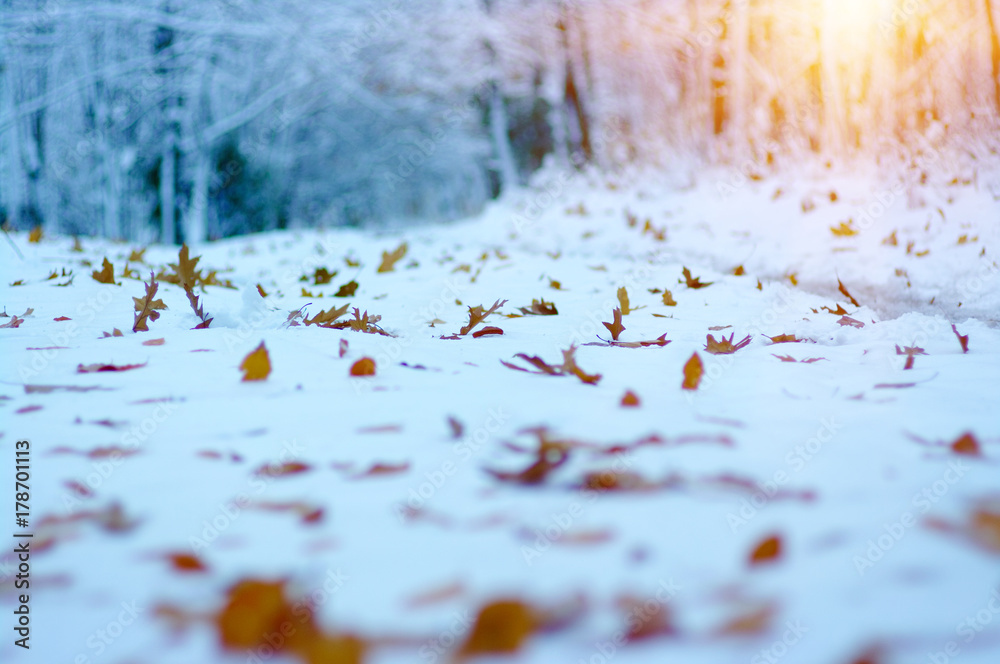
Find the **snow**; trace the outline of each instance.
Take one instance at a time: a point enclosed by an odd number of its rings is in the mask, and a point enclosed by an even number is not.
[[[31,521],[120,503],[136,528],[112,533],[87,522],[68,526],[51,548],[31,556],[32,652],[26,655],[5,636],[0,652],[4,662],[146,662],[187,664],[254,661],[245,653],[225,654],[207,624],[174,635],[154,607],[166,604],[209,613],[223,604],[226,589],[242,577],[288,578],[299,595],[314,593],[322,625],[371,637],[407,637],[372,650],[370,662],[446,661],[484,601],[514,595],[546,608],[583,595],[588,610],[565,630],[533,636],[516,662],[794,661],[842,663],[880,645],[886,662],[939,661],[952,641],[963,663],[996,662],[1000,649],[998,554],[930,521],[964,523],[973,508],[1000,490],[1000,267],[1000,204],[986,181],[894,185],[876,173],[814,174],[741,183],[723,170],[688,182],[645,171],[610,175],[543,171],[530,188],[509,195],[475,218],[447,225],[373,231],[338,229],[268,233],[194,247],[201,270],[215,269],[238,288],[207,287],[201,297],[214,323],[201,331],[181,288],[161,282],[159,294],[168,307],[146,333],[131,333],[133,299],[144,293],[140,281],[119,277],[132,246],[88,238],[76,254],[70,238],[14,239],[25,260],[5,246],[0,279],[7,314],[34,310],[18,328],[0,329],[3,466],[11,470],[14,440],[31,439]],[[651,340],[667,332],[668,346],[634,349],[580,344],[576,361],[600,383],[516,372],[500,364],[523,352],[557,365],[569,345],[598,342],[624,285],[636,310],[624,317],[624,341]],[[542,426],[555,438],[609,446],[658,435],[666,442],[630,448],[616,456],[580,448],[539,487],[503,484],[483,469],[521,470],[531,463],[535,438],[524,430]],[[651,598],[660,594],[680,634],[618,647],[612,636],[627,626],[619,597]],[[489,318],[505,335],[446,340],[467,322],[468,307],[506,299],[505,314],[542,297],[557,304],[557,317]],[[391,337],[286,324],[288,313],[306,306],[308,315],[347,303],[376,315]],[[587,493],[574,488],[586,472],[615,465],[653,482],[676,474],[689,484],[644,492]],[[777,608],[770,629],[743,637],[716,634],[725,622],[763,604]],[[320,523],[304,523],[295,513],[231,508],[238,495],[274,503],[301,501],[325,511]],[[240,362],[263,341],[274,369],[265,382],[241,382]],[[775,532],[784,540],[782,560],[752,569],[746,561],[757,542]],[[712,356],[703,350],[707,334],[754,338],[733,356]],[[9,625],[15,601],[10,553],[0,559],[0,603]],[[205,574],[179,574],[162,556],[177,552],[197,553],[210,569]],[[137,270],[143,277],[178,258],[175,247],[150,246]],[[706,366],[698,391],[682,391],[682,366],[697,351]],[[265,463],[308,462],[311,471],[274,479],[254,474]],[[407,241],[410,250],[392,273],[376,274],[382,254]],[[947,445],[969,431],[983,445],[980,457],[957,455]],[[463,592],[416,609],[410,599],[457,582]],[[147,364],[121,373],[77,374],[77,364]],[[592,543],[549,543],[545,531],[610,536]],[[122,286],[102,285],[89,277],[107,255]],[[352,379],[348,368],[363,355],[376,359],[377,376]],[[407,472],[358,479],[372,464],[406,462]],[[340,273],[325,287],[298,280],[321,265]],[[26,392],[30,385],[101,386],[99,391]],[[112,445],[135,453],[121,459],[89,458],[87,452]],[[697,291],[679,283],[683,266],[712,286]],[[704,480],[726,475],[748,479],[759,491]],[[857,563],[880,538],[890,546],[869,566]],[[924,348],[907,371],[895,345]],[[794,334],[813,343],[772,345],[765,335]],[[858,235],[836,238],[829,229],[853,218]],[[330,297],[351,278],[361,283],[353,299]],[[45,278],[64,267],[75,275],[68,288]],[[91,487],[93,497],[80,497],[65,486],[71,479]],[[838,303],[864,327],[838,325]],[[618,405],[629,388],[642,399],[638,409]],[[860,214],[881,197],[884,210],[867,222]],[[667,308],[653,288],[670,290],[679,305]],[[451,438],[449,416],[465,425],[462,439]],[[861,305],[856,308],[838,290],[838,278]],[[964,355],[951,325],[971,339]],[[406,518],[405,506],[424,509],[425,519]],[[641,231],[647,217],[666,241]],[[774,355],[821,361],[781,363]],[[100,338],[117,327],[124,337]],[[895,230],[897,246],[882,243]]]

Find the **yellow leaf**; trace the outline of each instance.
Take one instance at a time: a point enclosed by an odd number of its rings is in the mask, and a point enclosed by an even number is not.
[[[39,243],[42,238],[43,234],[42,228],[40,225],[34,227],[30,232],[28,241],[31,243]]]
[[[99,271],[96,270],[92,272],[92,278],[101,283],[115,285],[113,264],[105,257],[102,264],[102,269]]]
[[[684,380],[682,385],[682,389],[689,390],[696,390],[700,383],[704,368],[703,364],[697,353],[694,353],[685,365],[683,370],[684,376]]]
[[[353,364],[350,370],[350,376],[373,376],[376,372],[376,365],[374,359],[367,357],[363,357]]]
[[[408,248],[407,243],[403,242],[401,245],[391,252],[383,251],[382,256],[382,261],[377,270],[378,273],[394,272],[394,265],[406,255]]]
[[[244,372],[243,381],[250,381],[263,380],[267,378],[271,371],[271,366],[268,352],[263,341],[254,351],[253,351],[245,357],[239,368]]]

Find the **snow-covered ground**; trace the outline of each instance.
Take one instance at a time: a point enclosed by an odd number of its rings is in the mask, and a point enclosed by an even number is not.
[[[30,579],[31,651],[13,646],[16,568],[13,539],[0,560],[3,662],[149,664],[303,660],[270,656],[267,635],[255,651],[224,651],[212,619],[238,580],[286,580],[290,599],[310,598],[322,629],[365,638],[369,663],[449,661],[467,638],[479,607],[502,597],[569,614],[566,621],[533,634],[513,659],[524,662],[940,662],[995,663],[1000,651],[1000,188],[974,173],[947,184],[900,186],[868,173],[742,182],[726,171],[691,182],[648,174],[546,174],[473,220],[390,232],[296,231],[238,238],[191,249],[200,269],[236,286],[196,289],[213,323],[202,331],[181,287],[160,281],[164,309],[146,332],[132,333],[134,305],[151,273],[178,261],[177,249],[153,245],[122,277],[132,246],[88,239],[74,252],[72,239],[13,236],[25,259],[3,246],[0,274],[4,311],[25,321],[0,330],[3,479],[11,533],[33,531]],[[376,316],[387,335],[289,324],[289,313],[303,308],[307,317],[347,304]],[[544,298],[558,309],[558,316],[491,317],[471,331],[500,326],[504,335],[459,335],[472,307],[504,300],[503,315]],[[30,439],[30,528],[14,527],[14,442]],[[519,353],[557,366],[573,344],[579,368],[600,381],[520,372],[500,363],[535,370]],[[632,307],[618,341],[670,340],[669,345],[634,348],[605,345],[622,286]],[[519,473],[533,464],[540,437],[566,459],[526,484],[487,471]],[[244,382],[239,365],[263,341],[273,370],[264,381]],[[753,340],[730,356],[705,352],[708,334]],[[696,352],[705,367],[697,390],[682,390],[685,365]],[[773,535],[781,542],[778,558],[751,564],[753,548]],[[383,255],[406,241],[408,251],[391,272],[377,273]],[[120,286],[100,283],[90,276],[108,257]],[[376,376],[352,377],[349,368],[363,356],[375,359]],[[196,555],[204,571],[178,570],[172,554]],[[143,365],[126,371],[78,373],[92,364]],[[909,370],[895,346],[924,349]],[[583,490],[589,473],[604,471],[603,490]],[[350,298],[332,297],[351,280],[359,286]],[[688,288],[684,267],[710,287]],[[328,284],[315,284],[318,268],[337,273]],[[628,389],[640,399],[639,407],[621,406]],[[777,335],[794,335],[804,343],[771,343]],[[621,638],[629,630],[654,633],[643,639]]]

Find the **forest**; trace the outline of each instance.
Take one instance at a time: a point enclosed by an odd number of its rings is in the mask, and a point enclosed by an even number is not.
[[[174,0],[164,1],[0,0],[0,219],[7,228],[180,244],[272,229],[399,224],[467,217],[547,164],[568,168],[650,164],[694,170],[706,165],[731,165],[738,177],[752,178],[811,159],[878,159],[905,166],[939,149],[973,162],[995,156],[1000,137],[1000,48],[996,0],[437,0],[417,3],[398,0]]]

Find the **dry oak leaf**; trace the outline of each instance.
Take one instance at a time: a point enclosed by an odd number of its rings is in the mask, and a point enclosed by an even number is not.
[[[833,315],[846,315],[849,313],[838,303],[836,310],[830,308],[825,306],[821,307],[821,309],[826,311]]]
[[[481,608],[468,638],[458,651],[458,659],[464,659],[481,655],[500,654],[510,654],[519,651],[523,643],[539,626],[539,620],[532,608],[520,601],[513,599],[502,599],[489,603]]]
[[[322,310],[312,318],[306,317],[304,319],[305,325],[318,325],[322,327],[329,327],[340,317],[347,313],[350,303],[339,308],[333,307],[326,311]]]
[[[682,389],[689,390],[696,390],[700,383],[704,369],[703,363],[697,353],[693,353],[691,357],[685,365],[683,370],[684,378],[682,385]]]
[[[142,345],[147,346],[159,346],[165,344],[165,338],[155,339],[149,340],[142,342]]]
[[[838,286],[839,292],[849,299],[848,300],[856,307],[860,307],[859,303],[855,299],[848,291],[838,277]]]
[[[144,263],[144,256],[146,248],[140,249],[132,249],[128,258],[128,262]]]
[[[977,456],[981,455],[981,446],[978,441],[972,433],[969,432],[964,434],[956,440],[949,446],[952,451],[958,454],[973,456]]]
[[[177,264],[169,263],[169,267],[173,270],[174,274],[167,277],[163,277],[163,280],[182,286],[186,290],[194,288],[202,279],[200,270],[195,269],[201,257],[189,258],[189,247],[185,243],[179,251],[178,260]]]
[[[173,554],[167,554],[166,558],[169,560],[174,569],[181,572],[200,572],[207,571],[207,566],[195,555],[184,553],[175,553]]]
[[[786,334],[780,334],[782,335],[772,336],[765,335],[771,340],[772,344],[789,343],[800,343],[804,341],[803,339],[798,339],[793,333],[792,335]]]
[[[260,345],[246,356],[243,360],[239,368],[244,374],[242,380],[243,382],[264,380],[268,377],[271,371],[271,365],[269,355],[263,340]]]
[[[645,308],[644,306],[640,307],[631,307],[626,287],[620,287],[617,291],[617,298],[619,302],[622,315],[628,315],[632,312]]]
[[[960,334],[955,325],[952,325],[952,329],[960,344],[964,353],[968,353],[969,336],[967,335],[964,336]]]
[[[769,630],[772,620],[777,611],[773,604],[768,603],[761,605],[735,617],[718,628],[717,633],[721,635],[736,635],[759,634]]]
[[[671,291],[665,290],[663,294],[662,300],[664,305],[669,306],[677,306],[677,302],[673,298]]]
[[[619,307],[613,310],[613,323],[601,322],[611,333],[613,341],[617,341],[622,331],[626,329],[622,323],[622,311]]]
[[[503,335],[504,333],[502,329],[497,327],[488,326],[477,331],[472,334],[473,338],[478,338],[489,335]]]
[[[475,307],[468,307],[469,313],[469,323],[460,329],[459,334],[463,336],[468,334],[474,327],[481,323],[490,315],[496,313],[498,309],[506,304],[508,300],[496,300],[489,310],[484,310],[480,304]]]
[[[133,332],[144,331],[149,331],[148,322],[156,321],[160,316],[158,309],[165,309],[166,307],[161,300],[154,299],[159,285],[152,271],[150,273],[151,278],[149,283],[144,283],[145,289],[145,295],[142,299],[137,298],[133,298],[135,305]]]
[[[297,627],[282,646],[293,651],[301,650],[307,642],[316,638],[318,631],[313,622],[311,613],[306,613],[306,623],[301,624],[299,615],[293,615],[293,607],[285,596],[285,581],[272,582],[247,579],[239,582],[228,591],[228,601],[215,618],[219,638],[223,648],[240,651],[255,648],[265,642],[265,635],[279,634],[284,623]]]
[[[23,323],[25,319],[14,315],[9,322],[3,325],[0,325],[0,328],[17,328]]]
[[[312,470],[312,466],[306,463],[294,462],[286,462],[278,464],[264,464],[253,472],[257,477],[263,477],[276,478],[303,473]]]
[[[359,286],[358,282],[353,280],[343,285],[342,285],[334,295],[334,297],[350,297],[354,296]]]
[[[836,322],[842,326],[849,326],[854,327],[859,329],[865,327],[864,323],[848,316],[845,315]]]
[[[569,458],[569,445],[563,442],[550,440],[545,430],[539,430],[535,432],[538,437],[538,446],[535,461],[523,471],[517,472],[499,471],[487,468],[485,471],[499,480],[512,483],[526,485],[538,485],[544,482],[550,473],[564,464]]]
[[[102,269],[99,271],[95,269],[92,273],[92,278],[100,283],[115,285],[113,264],[105,257],[102,264]]]
[[[684,281],[680,281],[677,283],[685,283],[689,289],[700,289],[711,285],[715,282],[702,283],[699,278],[701,277],[693,278],[690,271],[687,267],[683,267],[682,273],[684,277]]]
[[[640,406],[641,402],[637,394],[631,390],[627,390],[620,402],[621,407],[636,407]]]
[[[777,561],[782,556],[782,541],[779,535],[773,535],[764,539],[755,546],[749,557],[748,561],[749,565],[754,566],[764,563]]]
[[[96,363],[88,365],[78,364],[76,372],[81,374],[85,373],[106,372],[121,372],[135,369],[145,367],[147,363],[137,364],[120,365]]]
[[[732,333],[728,339],[720,334],[720,340],[717,342],[712,334],[707,335],[707,341],[705,349],[709,353],[717,355],[724,354],[732,354],[745,347],[751,342],[752,337],[749,335],[739,342],[733,343],[735,333]]]
[[[373,358],[367,357],[363,357],[355,362],[350,369],[350,376],[374,376],[376,373],[376,364]]]
[[[113,328],[113,333],[104,332],[101,338],[118,337],[122,337],[123,333],[117,328]]]
[[[546,302],[543,297],[540,301],[533,299],[530,307],[520,307],[519,310],[525,315],[557,315],[558,311],[553,303]]]
[[[836,227],[830,227],[832,234],[838,237],[849,237],[857,235],[859,231],[853,226],[853,220],[848,220],[848,222],[842,222]]]
[[[916,355],[927,355],[923,348],[915,347],[905,347],[901,349],[898,344],[895,347],[897,355],[906,355],[907,359],[903,370],[909,370],[913,368]]]
[[[43,236],[43,230],[40,225],[36,225],[29,233],[28,239],[29,243],[39,243]]]
[[[324,285],[329,284],[338,272],[336,271],[330,272],[326,267],[320,267],[315,270],[313,275],[314,285]]]
[[[377,270],[378,273],[385,273],[394,271],[394,265],[406,255],[408,248],[407,242],[403,242],[401,245],[391,252],[385,251],[382,252],[382,260]]]

